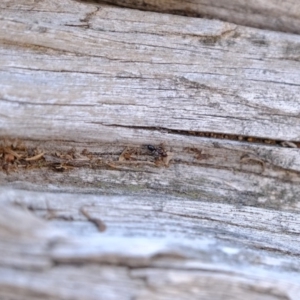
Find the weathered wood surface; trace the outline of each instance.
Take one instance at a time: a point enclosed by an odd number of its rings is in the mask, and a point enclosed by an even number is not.
[[[300,87],[299,36],[255,30],[221,22],[129,10],[123,9],[120,17],[119,9],[72,1],[54,2],[49,12],[48,1],[42,1],[17,10],[11,5],[7,8],[1,4],[1,96],[1,135],[17,135],[23,138],[39,139],[50,138],[89,141],[128,141],[128,137],[120,134],[121,128],[180,130],[192,132],[206,131],[283,140],[300,140],[300,123],[299,119],[300,105],[298,99]],[[136,142],[140,143],[142,139],[137,132]]]
[[[41,190],[55,190],[55,186],[59,185],[61,190],[95,193],[132,194],[148,193],[153,195],[159,192],[169,195],[185,197],[189,199],[213,202],[230,203],[238,206],[247,205],[298,212],[300,208],[298,197],[300,193],[299,180],[299,149],[293,149],[243,143],[239,143],[232,141],[168,135],[162,133],[152,136],[153,142],[155,137],[164,138],[167,145],[173,145],[173,158],[168,167],[156,167],[145,146],[136,147],[141,153],[135,161],[119,162],[119,157],[122,151],[126,148],[126,144],[100,143],[67,143],[51,141],[45,142],[26,143],[32,148],[39,147],[51,155],[45,155],[46,162],[56,158],[55,152],[59,151],[64,152],[75,147],[79,156],[85,164],[77,166],[75,161],[75,167],[65,172],[55,172],[51,167],[30,169],[19,168],[17,172],[11,171],[7,175],[4,171],[0,173],[1,182],[7,186],[18,188],[31,188]],[[91,161],[85,156],[80,155],[83,148],[88,148],[95,158]],[[254,157],[259,157],[258,161],[252,160],[243,162],[244,153],[253,153]],[[125,135],[132,133],[129,131],[119,131]],[[67,165],[74,166],[71,160]],[[265,163],[264,169],[260,161]]]
[[[106,2],[122,6],[147,10],[180,14],[186,15],[220,19],[242,25],[251,26],[259,28],[290,32],[300,34],[300,3],[296,0],[287,1],[273,0],[250,1],[248,0],[216,0],[212,1],[202,0],[191,0],[189,1],[177,0],[104,0]]]
[[[73,1],[53,2],[42,1],[34,3],[24,1],[22,6],[13,2],[2,4],[1,25],[1,135],[39,141],[35,144],[54,151],[71,145],[80,149],[86,148],[103,160],[116,161],[126,146],[140,147],[145,144],[158,144],[163,141],[174,156],[169,168],[157,168],[146,165],[119,165],[113,170],[109,166],[98,168],[82,168],[74,170],[71,175],[35,172],[15,173],[8,176],[1,172],[1,180],[16,186],[22,181],[35,183],[39,186],[58,183],[65,186],[89,187],[101,191],[132,192],[139,189],[158,190],[183,195],[195,199],[200,197],[207,201],[221,201],[298,210],[298,201],[294,198],[299,192],[299,149],[288,149],[276,144],[255,144],[198,136],[202,132],[216,132],[241,136],[252,136],[270,140],[290,140],[296,143],[300,141],[300,105],[298,99],[300,92],[299,36],[251,29],[217,21],[197,19],[130,10]],[[246,154],[252,155],[256,160],[243,160]],[[152,160],[145,150],[141,159]]]
[[[158,299],[298,299],[300,293],[299,256],[300,134],[299,105],[300,83],[300,36],[254,29],[218,21],[146,12],[75,1],[23,1],[0,2],[0,108],[1,164],[9,167],[6,172],[0,172],[0,249],[0,299],[121,299]],[[158,163],[145,145],[163,143],[166,151],[173,154],[167,166]],[[16,157],[6,156],[16,143],[14,137],[25,141],[27,152]],[[81,213],[82,207],[92,218],[101,220],[107,227],[103,233]],[[27,160],[38,147],[44,154],[40,164],[30,165]],[[133,151],[132,157],[124,161],[121,154],[127,147]],[[65,172],[57,172],[57,164],[67,168]],[[9,165],[7,159],[16,160]]]
[[[117,299],[203,299],[283,299],[297,299],[300,293],[299,234],[300,223],[293,214],[250,207],[239,208],[226,204],[205,203],[172,197],[98,196],[94,195],[26,192],[6,189],[0,196],[1,207],[0,224],[1,267],[0,278],[0,296],[9,299]],[[101,234],[79,211],[82,206],[95,218],[99,218],[107,225],[107,230]],[[28,207],[42,218],[49,219],[48,225],[17,206]]]

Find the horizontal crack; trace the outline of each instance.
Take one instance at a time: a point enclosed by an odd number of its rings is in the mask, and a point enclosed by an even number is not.
[[[300,148],[300,141],[291,141],[277,140],[268,138],[249,136],[232,134],[213,132],[202,131],[184,130],[180,130],[157,126],[158,127],[148,126],[150,127],[144,126],[138,126],[114,124],[109,124],[97,122],[91,122],[94,124],[100,124],[104,126],[113,127],[120,127],[127,128],[144,130],[153,131],[160,131],[168,133],[181,135],[192,136],[196,136],[215,139],[229,140],[233,140],[243,142],[254,143],[267,144],[271,146],[280,146],[294,148]]]

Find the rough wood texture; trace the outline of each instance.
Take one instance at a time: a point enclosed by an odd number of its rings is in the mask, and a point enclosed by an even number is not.
[[[89,169],[85,167],[73,171],[71,175],[35,172],[15,173],[8,176],[1,172],[2,180],[16,186],[22,181],[43,185],[59,183],[69,188],[74,186],[122,193],[145,189],[149,191],[158,190],[195,199],[201,198],[207,201],[224,201],[239,204],[247,204],[290,209],[299,209],[294,195],[299,193],[299,149],[282,148],[276,144],[264,145],[202,137],[198,133],[207,132],[259,137],[264,139],[300,141],[299,97],[300,87],[299,83],[300,71],[299,52],[300,40],[298,36],[239,27],[228,23],[129,10],[96,5],[89,3],[67,2],[52,2],[50,11],[48,1],[42,1],[31,5],[3,6],[1,24],[1,135],[16,136],[25,139],[50,140],[47,145],[43,142],[37,142],[41,147],[57,151],[62,147],[87,148],[101,159],[115,162],[126,146],[139,147],[144,144],[156,144],[163,142],[175,154],[169,168],[157,168],[146,165],[140,167],[133,165]],[[254,159],[244,160],[245,154],[253,155]],[[151,159],[144,150],[144,160]],[[71,141],[76,143],[64,143],[56,140]]]
[[[7,8],[2,4],[0,25],[1,53],[1,135],[10,134],[33,139],[53,138],[75,140],[128,141],[128,137],[119,133],[122,128],[178,130],[215,132],[284,140],[300,140],[300,123],[299,119],[300,105],[298,99],[300,87],[299,83],[300,69],[299,54],[300,36],[262,31],[221,22],[128,10],[124,9],[120,17],[119,9],[69,1],[53,4],[50,12],[48,1],[43,1],[16,11],[12,4]],[[142,141],[138,135],[137,142]]]
[[[218,21],[146,12],[75,1],[36,1],[24,0],[0,2],[0,162],[5,169],[0,175],[1,188],[0,193],[0,298],[13,300],[42,299],[195,299],[298,299],[300,292],[299,196],[300,168],[299,148],[300,142],[299,98],[300,90],[300,36],[254,29]],[[158,157],[146,147],[150,144],[159,147],[160,142],[167,156]],[[21,152],[13,138],[23,139],[26,146]],[[132,152],[126,158],[125,149]]]
[[[212,1],[204,0],[192,0],[188,1],[178,0],[106,0],[106,2],[123,6],[145,10],[149,10],[161,12],[166,12],[186,15],[220,19],[226,21],[242,25],[251,26],[264,29],[269,29],[279,31],[283,31],[295,33],[300,33],[300,4],[298,0],[285,1],[275,0],[262,0],[258,1],[240,0],[216,0]]]
[[[1,256],[0,295],[9,299],[118,299],[123,299],[217,299],[297,299],[300,293],[299,274],[299,243],[297,239],[300,227],[300,223],[293,214],[248,207],[238,208],[225,204],[204,203],[171,197],[96,196],[94,195],[39,193],[5,190],[5,194],[1,194],[0,236]],[[79,210],[83,206],[95,218],[101,218],[108,228],[104,233],[98,233],[93,224],[88,223]],[[28,213],[8,204],[28,207],[38,215],[47,219],[51,218],[51,224],[45,224]]]

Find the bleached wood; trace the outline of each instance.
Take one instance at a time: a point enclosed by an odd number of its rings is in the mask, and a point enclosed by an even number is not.
[[[298,97],[300,90],[299,80],[300,72],[299,52],[300,36],[256,30],[218,21],[197,19],[122,9],[122,13],[116,8],[68,1],[55,5],[51,3],[51,10],[47,9],[47,0],[24,7],[21,13],[2,4],[0,25],[1,55],[1,135],[17,135],[23,138],[40,139],[51,138],[84,141],[132,141],[119,133],[120,127],[216,132],[285,140],[300,140],[299,104]]]
[[[188,1],[178,0],[120,0],[106,0],[106,2],[123,6],[147,10],[162,12],[166,12],[219,19],[237,24],[256,27],[266,29],[270,29],[278,31],[284,31],[296,33],[300,34],[300,6],[299,1],[295,0],[290,1],[268,0],[253,1],[245,0],[216,0],[212,1],[202,0],[192,0]]]
[[[85,148],[102,163],[93,165],[86,157],[67,172],[54,172],[51,167],[0,172],[0,298],[17,300],[40,299],[298,299],[300,294],[299,277],[299,170],[299,91],[299,36],[242,27],[229,23],[146,12],[75,1],[23,1],[1,1],[0,6],[0,146],[17,137],[24,140],[27,147],[43,149],[45,162],[59,161],[59,153],[73,148],[79,157]],[[146,145],[162,143],[173,156],[169,166],[157,166]],[[119,162],[120,155],[127,146],[140,150],[139,163],[132,161]],[[227,134],[263,138],[272,143],[250,143],[245,140],[228,140]],[[91,217],[100,219],[108,228],[103,233],[79,211],[83,208]],[[278,141],[292,141],[296,148],[281,148]],[[211,132],[210,137],[197,136],[200,132]],[[224,134],[224,139],[212,136],[215,132]]]
[[[299,232],[299,221],[293,221],[293,214],[250,208],[239,209],[230,205],[210,204],[204,205],[196,201],[184,201],[174,198],[118,196],[101,196],[77,194],[58,194],[8,190],[0,195],[1,209],[7,215],[0,214],[0,226],[7,229],[0,232],[0,243],[2,255],[10,252],[10,260],[1,263],[0,292],[1,298],[12,294],[14,299],[40,299],[40,294],[45,299],[117,299],[121,296],[125,299],[184,299],[190,297],[201,299],[232,299],[233,294],[237,299],[297,299],[300,289],[298,272],[300,267],[297,257],[299,253],[299,241],[292,238],[292,232]],[[13,203],[30,207],[35,214],[46,215],[49,209],[56,214],[50,224],[43,224],[39,227],[33,226],[21,240],[16,241],[13,232],[17,227],[23,232],[20,217],[27,224],[42,223],[36,217],[15,207],[10,207]],[[94,217],[101,217],[107,226],[107,232],[101,233],[91,230],[92,224],[88,224],[78,212],[83,204]],[[59,222],[59,218],[67,213],[74,217],[73,222]],[[289,229],[284,226],[288,223],[291,227]],[[73,289],[75,283],[77,288]]]

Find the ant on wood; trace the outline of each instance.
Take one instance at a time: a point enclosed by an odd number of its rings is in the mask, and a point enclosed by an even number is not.
[[[167,157],[168,155],[166,151],[165,150],[162,145],[158,147],[156,147],[152,145],[147,145],[147,148],[155,158]]]

